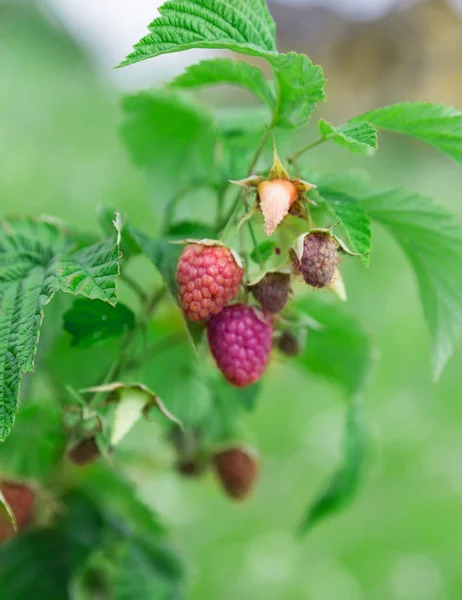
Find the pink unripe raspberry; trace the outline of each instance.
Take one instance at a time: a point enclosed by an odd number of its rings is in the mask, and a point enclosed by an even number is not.
[[[186,246],[181,254],[177,268],[177,280],[180,303],[184,314],[192,321],[206,320],[220,312],[228,302],[237,295],[244,272],[243,268],[237,263],[233,254],[228,248],[218,245],[209,245],[194,243]]]
[[[296,260],[296,268],[303,276],[306,283],[314,287],[319,288],[325,287],[330,284],[334,277],[338,263],[338,248],[334,238],[330,234],[322,232],[312,232],[304,237],[304,242],[303,253],[299,261]]]
[[[265,225],[265,231],[270,237],[277,227],[289,212],[290,208],[297,198],[299,193],[294,183],[290,181],[281,179],[262,181],[258,186],[258,191],[261,211],[264,217]]]
[[[241,305],[233,305],[225,308],[209,322],[207,332],[210,349],[217,365],[224,375],[228,382],[238,387],[245,387],[259,380],[266,368],[272,344],[273,327],[271,321],[252,307]]]

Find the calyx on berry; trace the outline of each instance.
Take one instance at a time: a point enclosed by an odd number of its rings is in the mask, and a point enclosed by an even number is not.
[[[257,194],[257,206],[263,214],[265,225],[265,231],[270,237],[287,214],[291,213],[297,216],[306,217],[305,199],[305,193],[317,186],[297,178],[292,178],[282,164],[274,147],[274,163],[267,178],[255,175],[239,181],[231,182],[249,188],[256,188]]]

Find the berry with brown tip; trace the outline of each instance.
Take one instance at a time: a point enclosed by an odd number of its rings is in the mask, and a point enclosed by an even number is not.
[[[297,199],[299,193],[296,186],[292,181],[281,179],[262,181],[258,186],[258,191],[260,206],[264,219],[265,225],[265,231],[270,237],[277,227],[288,213],[292,205]]]
[[[290,290],[290,275],[285,273],[277,272],[267,273],[259,282],[249,287],[256,300],[260,303],[264,310],[274,314],[278,313],[283,310],[289,298]]]
[[[85,466],[93,462],[100,457],[100,451],[94,436],[80,441],[68,451],[68,459],[74,464],[78,466]]]
[[[186,246],[181,254],[177,268],[177,280],[180,303],[184,314],[192,321],[206,320],[220,312],[230,300],[237,295],[244,272],[243,268],[238,264],[231,250],[223,246],[194,243]]]
[[[297,265],[298,270],[300,271],[306,283],[317,288],[323,288],[330,284],[334,277],[338,262],[338,248],[335,240],[329,233],[319,232],[312,232],[305,236],[304,241],[303,253]]]
[[[210,349],[217,365],[224,375],[228,382],[238,387],[245,387],[259,380],[266,368],[272,344],[273,325],[270,319],[265,316],[253,307],[242,305],[233,305],[225,308],[209,322],[207,332]]]
[[[235,500],[242,500],[246,498],[253,489],[257,479],[259,470],[259,464],[258,457],[255,451],[241,447],[232,447],[217,453],[213,458],[213,462],[219,479],[228,495]]]
[[[6,501],[10,507],[15,517],[17,525],[18,531],[22,530],[30,524],[33,518],[35,502],[35,494],[28,486],[8,481],[2,481],[0,484],[0,489]],[[0,510],[0,543],[14,536],[15,532],[7,516]]]

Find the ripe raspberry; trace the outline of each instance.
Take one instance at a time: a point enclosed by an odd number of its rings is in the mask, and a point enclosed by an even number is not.
[[[338,262],[338,251],[336,243],[333,237],[327,233],[321,232],[314,232],[307,235],[304,239],[304,243],[303,254],[297,266],[303,277],[306,283],[314,287],[319,288],[326,287],[333,280]]]
[[[78,466],[85,466],[95,461],[100,455],[100,451],[94,437],[91,437],[86,439],[81,440],[68,451],[68,459],[74,464]]]
[[[237,295],[244,271],[237,263],[231,251],[225,247],[194,243],[185,247],[178,262],[177,273],[177,280],[181,306],[186,316],[193,321],[205,320],[219,313],[229,301]]]
[[[242,305],[233,305],[227,307],[220,313],[210,320],[207,331],[209,344],[213,356],[219,368],[230,383],[238,387],[244,387],[258,381],[265,370],[271,349],[273,327],[271,322],[258,314],[254,308]]]
[[[33,518],[35,499],[35,494],[30,488],[24,485],[6,481],[0,482],[0,489],[15,516],[18,529],[19,532],[29,525]],[[15,532],[7,516],[0,512],[0,543],[14,536]]]
[[[240,447],[233,447],[217,453],[213,458],[214,465],[218,476],[225,490],[232,499],[241,500],[248,496],[255,484],[258,475],[259,467],[259,462],[256,452],[251,450]]]
[[[289,299],[290,287],[290,275],[285,273],[276,272],[272,273],[267,273],[264,278],[260,280],[257,284],[250,286],[253,295],[263,308],[269,312],[275,314],[280,312],[284,307]]]
[[[296,186],[293,182],[282,179],[277,179],[261,182],[258,186],[258,192],[260,204],[260,208],[264,217],[265,227],[265,231],[270,237],[277,227],[288,213],[292,204],[296,201],[299,194]]]

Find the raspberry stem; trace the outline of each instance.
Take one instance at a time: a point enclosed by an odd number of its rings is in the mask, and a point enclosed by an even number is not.
[[[320,138],[309,144],[287,157],[287,161],[292,164],[303,154],[308,151],[327,141],[327,138]]]

